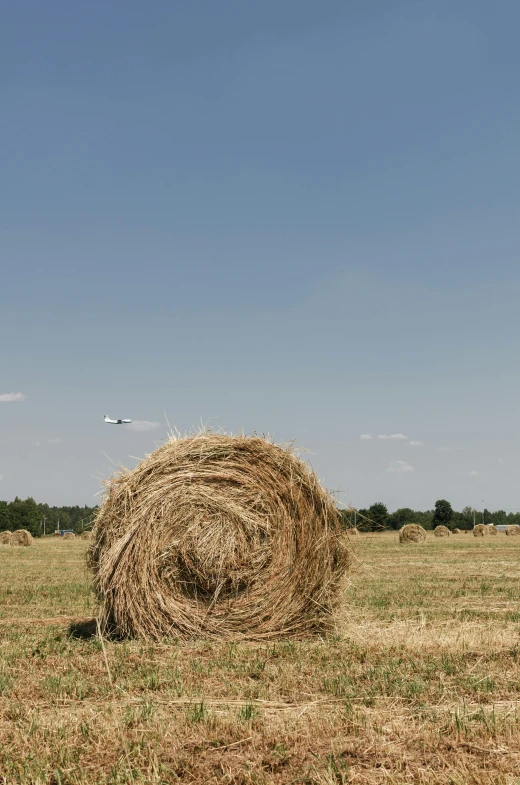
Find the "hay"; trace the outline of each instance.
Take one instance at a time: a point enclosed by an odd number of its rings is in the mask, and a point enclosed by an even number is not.
[[[27,530],[21,529],[13,532],[10,545],[15,546],[31,546],[33,539],[31,534]]]
[[[91,532],[89,531],[84,531],[80,536],[81,539],[84,540],[90,540],[91,538]]]
[[[446,526],[442,525],[438,525],[434,530],[434,535],[437,537],[443,537],[450,536],[450,531]]]
[[[350,527],[347,531],[349,535],[356,536],[360,534],[359,530],[355,527],[351,528]]]
[[[62,537],[61,539],[66,540],[70,540],[75,538],[75,533],[71,532],[65,532]]]
[[[452,534],[459,534],[463,532],[459,529],[459,528],[455,528],[452,530]]]
[[[487,533],[490,535],[494,536],[498,535],[498,530],[493,525],[489,525],[485,528],[487,528]]]
[[[426,541],[426,532],[423,527],[417,524],[409,524],[402,527],[399,532],[399,543],[418,543]]]
[[[204,433],[170,440],[142,461],[133,471],[123,469],[106,484],[107,493],[96,518],[87,560],[93,571],[101,624],[121,635],[159,639],[170,635],[187,640],[195,636],[262,639],[302,635],[328,628],[350,558],[335,501],[320,485],[314,473],[288,448],[276,446],[264,438]]]
[[[9,531],[3,531],[1,532],[0,533],[0,545],[10,545],[11,543],[12,533]]]
[[[511,525],[513,526],[509,526],[506,530],[506,535],[511,536],[518,536],[520,533],[520,527],[519,527],[515,525]]]
[[[477,524],[473,529],[473,534],[475,537],[480,536],[485,536],[487,533],[487,527],[483,524]]]

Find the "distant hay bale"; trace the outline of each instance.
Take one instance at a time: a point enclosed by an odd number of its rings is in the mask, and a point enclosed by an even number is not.
[[[452,534],[459,534],[463,532],[459,529],[459,528],[455,528],[452,530]]]
[[[9,545],[11,544],[12,534],[10,531],[3,531],[1,532],[0,533],[0,545]]]
[[[518,536],[520,533],[520,527],[519,527],[515,525],[510,525],[506,530],[506,535],[511,536]]]
[[[442,525],[438,525],[434,530],[434,535],[437,537],[443,537],[450,536],[450,531],[446,526]]]
[[[489,525],[485,528],[487,528],[487,533],[490,535],[495,536],[498,534],[498,530],[493,525]]]
[[[13,532],[11,538],[10,544],[13,546],[31,546],[33,541],[32,536],[29,531],[22,529]]]
[[[329,626],[333,609],[339,604],[342,579],[349,563],[349,551],[335,501],[320,485],[315,473],[289,448],[280,447],[261,437],[231,436],[206,432],[167,441],[132,470],[123,469],[106,483],[106,494],[95,521],[87,559],[93,573],[101,624],[123,636],[151,638],[176,637],[182,639],[197,637],[267,639],[296,636],[319,631]]]
[[[360,534],[359,530],[355,527],[352,528],[350,528],[347,530],[349,535],[356,536]]]
[[[65,532],[62,537],[61,539],[66,540],[70,540],[75,538],[75,533],[71,532]]]
[[[80,536],[82,540],[90,540],[91,538],[91,532],[89,531],[85,531],[83,532],[82,532],[81,536]]]
[[[486,535],[487,533],[487,527],[483,524],[477,524],[473,529],[473,534],[475,537],[479,536],[481,537]]]
[[[399,534],[399,543],[418,543],[426,541],[426,532],[423,527],[417,524],[407,524],[400,529]]]

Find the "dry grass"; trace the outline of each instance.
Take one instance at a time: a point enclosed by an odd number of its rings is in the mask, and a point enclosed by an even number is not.
[[[11,537],[10,544],[13,546],[31,546],[33,542],[33,538],[29,531],[22,529],[13,532]]]
[[[338,600],[341,582],[348,564],[348,549],[335,503],[303,461],[289,448],[282,448],[263,438],[225,435],[205,431],[193,436],[169,440],[131,471],[122,470],[107,483],[107,495],[95,521],[89,555],[99,602],[102,627],[114,629],[122,636],[149,638],[177,637],[185,639],[196,637],[266,639],[295,636],[326,630]]]
[[[439,537],[445,537],[450,536],[450,531],[446,526],[442,525],[438,525],[434,530],[434,536]]]
[[[96,626],[76,622],[92,618],[95,604],[83,558],[88,544],[77,538],[64,550],[55,539],[35,540],[32,549],[3,549],[0,576],[0,782],[10,785],[91,785],[197,783],[237,785],[306,783],[310,785],[354,784],[518,785],[520,765],[520,716],[518,710],[520,674],[520,582],[519,541],[512,538],[436,538],[429,532],[425,543],[402,549],[393,533],[358,535],[355,546],[357,563],[334,634],[322,639],[260,643],[221,642],[204,639],[183,643],[160,641],[100,641],[93,633]],[[74,619],[73,636],[68,635],[69,621]]]
[[[423,527],[417,524],[409,524],[402,527],[399,532],[399,543],[423,543],[426,539],[426,532]]]

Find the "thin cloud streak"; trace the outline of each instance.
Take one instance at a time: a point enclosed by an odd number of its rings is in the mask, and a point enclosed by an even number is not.
[[[407,436],[401,433],[395,433],[393,434],[380,434],[376,437],[381,440],[408,440]]]
[[[386,470],[386,472],[391,473],[407,473],[414,472],[416,469],[405,461],[399,460],[390,463],[390,466]]]
[[[0,395],[0,402],[20,402],[26,400],[27,396],[20,392],[16,393],[8,393]]]

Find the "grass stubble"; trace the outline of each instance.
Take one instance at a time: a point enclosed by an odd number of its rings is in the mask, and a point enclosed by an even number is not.
[[[439,783],[520,784],[520,727],[519,704],[520,666],[520,566],[516,538],[436,538],[429,532],[425,543],[404,549],[395,534],[361,534],[354,545],[356,560],[334,633],[325,638],[259,643],[206,641],[104,641],[79,623],[96,613],[90,579],[83,564],[87,544],[76,537],[65,550],[55,539],[38,540],[28,549],[3,548],[0,558],[0,783],[71,785],[131,783],[316,783]]]

